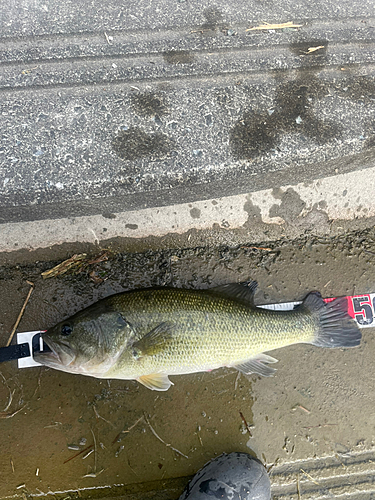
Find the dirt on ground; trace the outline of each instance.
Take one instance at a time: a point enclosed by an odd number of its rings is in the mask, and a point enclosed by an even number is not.
[[[54,498],[103,497],[123,495],[127,498],[177,498],[190,476],[213,457],[224,452],[240,451],[252,453],[272,468],[271,477],[286,464],[309,460],[323,461],[328,457],[337,457],[340,468],[347,455],[374,454],[374,390],[373,361],[375,353],[374,329],[363,329],[363,341],[359,348],[335,351],[302,344],[272,352],[279,361],[274,378],[246,377],[231,369],[222,369],[207,373],[171,377],[175,385],[163,393],[153,392],[133,381],[102,380],[55,371],[44,367],[18,369],[16,361],[0,365],[0,474],[0,498],[31,498],[47,494]],[[162,286],[205,288],[225,283],[256,279],[260,285],[255,299],[259,304],[300,300],[311,290],[318,290],[326,297],[375,292],[375,229],[369,229],[331,238],[306,237],[292,242],[284,240],[231,247],[205,247],[131,253],[101,249],[87,258],[84,265],[74,267],[64,274],[45,279],[40,275],[62,261],[40,261],[21,266],[0,266],[0,342],[4,347],[30,287],[28,280],[36,285],[17,331],[45,329],[109,294],[141,287]]]

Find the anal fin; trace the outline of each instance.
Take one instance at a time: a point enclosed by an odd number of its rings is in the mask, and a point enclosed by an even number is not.
[[[276,369],[268,366],[268,364],[276,363],[278,360],[268,355],[264,354],[260,354],[255,357],[245,362],[241,363],[237,365],[233,365],[234,368],[247,375],[254,373],[264,376],[272,376],[276,371]]]
[[[153,373],[155,374],[150,374],[138,377],[137,381],[142,384],[146,387],[152,390],[161,391],[167,391],[173,383],[169,380],[168,376],[164,373]]]

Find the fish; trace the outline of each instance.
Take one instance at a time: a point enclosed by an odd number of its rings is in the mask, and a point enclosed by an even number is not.
[[[169,288],[148,288],[124,292],[110,296],[101,300],[45,331],[41,336],[49,349],[34,353],[34,359],[41,364],[63,371],[105,379],[136,380],[151,390],[166,391],[173,385],[168,376],[210,371],[223,367],[232,367],[247,375],[254,373],[264,376],[272,376],[276,370],[271,365],[278,361],[266,352],[299,343],[305,343],[320,347],[341,348],[359,346],[361,339],[361,333],[356,323],[347,313],[347,302],[344,297],[325,303],[318,292],[310,292],[300,306],[290,311],[275,311],[257,307],[254,301],[257,282],[248,281],[240,283],[232,283],[204,290]]]

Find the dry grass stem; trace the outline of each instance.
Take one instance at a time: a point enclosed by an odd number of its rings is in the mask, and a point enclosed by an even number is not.
[[[90,449],[93,448],[94,445],[91,445],[82,450],[77,453],[64,461],[63,464],[64,464],[72,460],[78,456],[84,453]]]
[[[309,480],[310,478],[310,481],[317,485],[320,485],[320,483],[316,481],[312,478],[312,476],[302,469],[299,470],[308,477]]]
[[[66,273],[70,269],[81,264],[83,260],[87,257],[87,254],[75,254],[70,258],[64,261],[53,268],[44,272],[41,274],[44,279],[60,275]]]
[[[177,453],[185,458],[189,459],[188,458],[188,456],[187,456],[177,449],[172,446],[171,444],[167,443],[159,436],[151,425],[146,415],[147,414],[144,414],[144,418],[151,431],[157,439],[163,443],[166,446],[170,448]]]
[[[31,288],[30,288],[24,303],[19,314],[15,324],[14,325],[6,346],[7,347],[9,346],[12,341],[13,337],[20,322],[26,307],[34,288],[34,283],[31,282],[27,280],[26,282],[30,285]]]
[[[326,48],[323,46],[318,46],[316,47],[309,47],[307,51],[307,54],[310,54],[318,50]]]
[[[301,498],[300,490],[300,486],[299,473],[297,476],[297,488],[298,500],[302,499]]]
[[[90,426],[90,430],[92,434],[94,443],[94,471],[96,474],[97,470],[97,451],[96,440],[95,435],[91,427]]]
[[[83,460],[85,459],[93,453],[95,451],[92,449],[88,451],[82,458]]]
[[[4,384],[7,388],[9,392],[8,402],[6,406],[2,411],[2,413],[6,412],[9,408],[12,402],[14,393],[15,393],[15,389],[12,391],[8,384],[7,380],[6,379],[2,373],[0,371],[0,375],[4,382]]]
[[[101,416],[97,411],[95,406],[92,406],[93,409],[96,416],[96,417],[101,419],[112,426],[114,429],[115,427],[115,425]]]
[[[250,427],[247,422],[244,416],[240,410],[239,412],[240,416],[243,421],[244,424],[246,429],[250,436],[251,437],[252,437],[252,433],[251,432]]]
[[[84,478],[95,478],[101,474],[105,470],[104,468],[100,470],[100,471],[92,473],[89,473],[81,477]]]
[[[144,416],[142,415],[139,419],[126,430],[121,431],[116,437],[113,441],[112,445],[113,444],[114,444],[118,441],[121,434],[129,433],[140,421],[144,420]]]
[[[271,24],[265,22],[263,25],[253,27],[246,30],[246,31],[263,30],[273,30],[289,28],[299,28],[303,26],[304,25],[299,24],[295,24],[292,22],[281,23]]]
[[[25,405],[11,413],[1,412],[0,413],[0,418],[8,419],[13,417],[20,412],[26,407],[26,403]]]

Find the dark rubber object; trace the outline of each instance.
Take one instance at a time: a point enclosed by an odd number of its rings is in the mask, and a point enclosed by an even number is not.
[[[236,453],[226,454],[224,453],[208,463],[198,472],[190,482],[179,500],[269,500],[271,496],[270,480],[266,470],[261,462],[247,454],[243,453]]]

